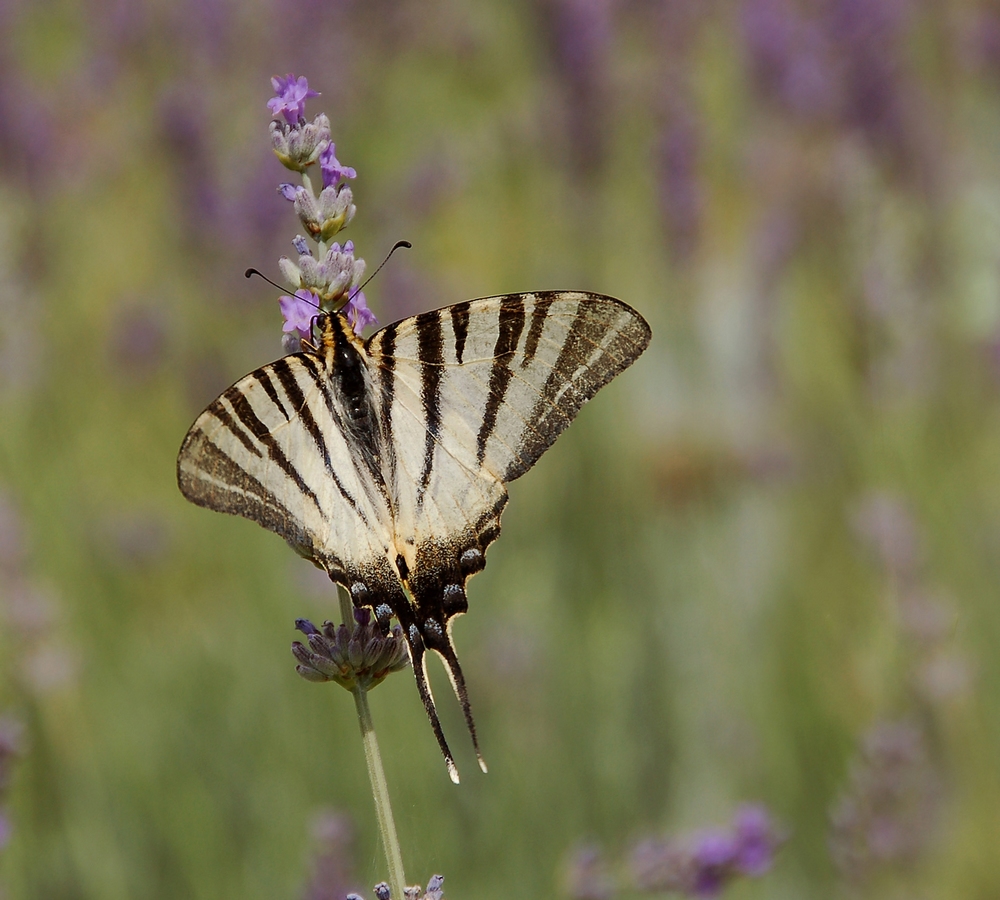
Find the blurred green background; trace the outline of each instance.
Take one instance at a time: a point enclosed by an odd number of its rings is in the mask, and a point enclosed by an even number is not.
[[[472,297],[536,288],[579,288],[614,294],[641,311],[654,329],[650,350],[582,412],[576,424],[512,491],[502,533],[454,631],[491,773],[479,774],[441,667],[431,671],[464,783],[451,785],[408,672],[390,679],[372,697],[410,881],[443,872],[452,898],[558,897],[575,847],[595,841],[627,882],[629,849],[639,837],[724,823],[741,802],[764,802],[789,837],[767,877],[732,885],[731,897],[993,898],[1000,895],[1000,126],[1000,4],[977,0],[492,0],[485,2],[5,0],[0,12],[0,859],[4,898],[331,899],[385,877],[353,704],[345,691],[299,680],[289,651],[294,617],[336,617],[335,589],[272,533],[186,504],[175,486],[174,455],[193,416],[235,378],[281,354],[276,292],[242,277],[250,264],[272,273],[301,226],[274,187],[289,177],[268,146],[270,75],[303,73],[322,94],[307,110],[329,114],[340,160],[356,168],[357,217],[345,233],[372,268],[396,239],[412,240],[365,292],[381,322]]]

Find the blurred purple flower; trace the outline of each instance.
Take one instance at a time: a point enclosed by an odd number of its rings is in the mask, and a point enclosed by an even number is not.
[[[23,725],[18,721],[4,716],[0,721],[0,792],[4,791],[9,784],[13,761],[23,752]]]
[[[296,329],[302,338],[310,338],[312,331],[312,323],[319,311],[319,298],[309,290],[301,289],[296,291],[294,297],[286,296],[279,297],[279,306],[284,319],[283,332],[290,332]]]
[[[736,873],[735,862],[737,855],[737,848],[735,836],[721,831],[707,831],[697,837],[692,852],[692,878],[688,892],[697,897],[714,897],[719,894],[729,878]]]
[[[108,335],[108,351],[111,358],[130,382],[138,382],[152,375],[165,361],[167,349],[167,323],[162,305],[127,296],[121,300],[113,314],[113,320]]]
[[[770,867],[776,850],[783,840],[765,807],[758,805],[747,805],[737,811],[729,828],[707,830],[684,839],[662,838],[646,839],[635,847],[631,859],[632,880],[640,890],[652,892],[673,891],[696,897],[716,897],[734,877],[761,877]]]
[[[335,144],[331,141],[318,157],[322,175],[322,184],[324,188],[334,185],[346,178],[354,179],[357,171],[351,167],[343,166],[337,159],[335,155]]]
[[[367,306],[365,295],[362,291],[357,291],[345,305],[341,311],[347,318],[356,334],[360,334],[366,327],[379,323],[376,317]]]
[[[614,31],[612,11],[616,0],[544,0],[539,6],[543,21],[541,30],[548,36],[552,50],[551,55],[564,88],[566,101],[562,106],[566,114],[570,156],[580,175],[592,172],[604,159],[606,140],[607,93],[609,83],[610,53]]]
[[[940,782],[927,754],[923,732],[916,725],[906,722],[882,722],[873,727],[864,738],[858,755],[852,764],[847,786],[831,813],[830,851],[836,865],[847,878],[857,882],[869,877],[881,866],[914,863],[927,844],[935,827],[940,797]]]
[[[566,894],[573,900],[608,900],[615,894],[615,887],[600,849],[597,845],[586,845],[575,851],[567,864],[564,877]]]
[[[874,143],[898,142],[901,116],[899,75],[901,67],[899,43],[906,20],[908,0],[833,0],[829,6],[825,23],[830,44],[837,49],[843,65],[845,116],[849,124],[860,127]]]
[[[792,114],[810,119],[822,118],[831,114],[837,102],[838,86],[832,62],[831,48],[818,21],[805,18],[788,0],[745,0],[741,12],[742,34],[752,75],[758,89],[763,95]]]
[[[294,201],[297,190],[302,190],[302,188],[289,183],[280,183],[277,189],[287,201]]]
[[[312,869],[312,875],[302,895],[303,900],[342,900],[348,891],[359,886],[353,872],[353,827],[347,816],[327,810],[319,813],[313,822],[312,833],[316,848]]]
[[[700,144],[697,126],[693,116],[685,109],[679,109],[667,124],[661,138],[658,165],[660,185],[660,208],[666,227],[670,251],[675,260],[683,261],[691,256],[696,247],[703,204],[703,196],[697,173]]]
[[[159,108],[160,126],[164,145],[170,153],[174,165],[181,210],[187,219],[194,236],[214,235],[216,225],[220,220],[221,201],[218,180],[215,176],[210,149],[211,134],[209,127],[210,118],[204,109],[205,101],[199,94],[183,91],[165,97]]]
[[[792,115],[811,121],[827,119],[862,132],[874,148],[915,155],[914,135],[905,120],[906,98],[913,93],[907,82],[901,45],[911,6],[910,0],[835,0],[803,7],[788,0],[744,0],[741,12],[742,33],[749,69],[759,93]]]
[[[911,581],[917,574],[922,558],[921,540],[917,524],[907,503],[903,498],[886,491],[872,491],[860,500],[852,512],[850,520],[856,534],[866,542],[875,552],[879,561],[889,574],[905,582]]]
[[[4,581],[9,584],[19,573],[25,557],[25,552],[21,519],[10,497],[4,493],[0,492],[0,572],[4,577]]]
[[[735,866],[744,874],[753,877],[761,875],[770,868],[775,848],[775,828],[768,811],[761,804],[745,805],[737,811],[733,822],[736,850]]]
[[[267,105],[273,116],[283,116],[287,123],[295,126],[304,116],[306,100],[312,97],[320,96],[318,92],[309,89],[307,80],[305,76],[296,77],[290,72],[285,78],[278,76],[272,77],[271,82],[276,96],[268,101]]]

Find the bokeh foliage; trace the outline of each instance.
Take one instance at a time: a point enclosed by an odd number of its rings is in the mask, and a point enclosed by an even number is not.
[[[733,888],[733,896],[994,897],[999,890],[1000,570],[1000,8],[984,0],[538,0],[534,2],[155,2],[11,0],[0,12],[0,709],[25,728],[4,801],[13,836],[0,853],[0,885],[8,898],[312,898],[313,818],[327,807],[349,813],[357,831],[352,888],[383,876],[353,704],[344,692],[298,680],[288,648],[295,616],[335,617],[335,590],[277,539],[253,525],[187,506],[174,485],[174,454],[191,419],[226,384],[280,352],[274,293],[241,277],[248,264],[272,271],[299,225],[274,186],[286,176],[267,145],[269,76],[294,70],[324,94],[309,109],[329,113],[340,160],[357,168],[357,217],[347,232],[371,266],[397,238],[413,241],[366,291],[381,321],[476,296],[533,288],[582,288],[621,296],[650,320],[655,342],[635,367],[609,387],[512,493],[502,536],[470,590],[471,613],[455,629],[491,774],[478,775],[441,668],[431,671],[464,781],[450,784],[408,675],[393,677],[372,696],[410,879],[445,872],[451,897],[553,897],[563,859],[580,840],[598,840],[616,857],[640,834],[720,823],[745,799],[765,801],[790,833],[772,875]],[[903,721],[919,736],[932,786],[883,843],[865,831],[858,861],[838,851],[853,826],[844,811],[873,726]]]

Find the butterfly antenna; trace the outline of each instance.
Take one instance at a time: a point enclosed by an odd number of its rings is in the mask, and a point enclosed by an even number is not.
[[[246,270],[244,274],[247,279],[254,275],[258,276],[279,290],[284,292],[288,290],[288,288],[276,283],[255,268],[251,267]],[[303,300],[310,305],[314,306],[318,310],[322,307],[305,298],[297,298]]]
[[[414,625],[405,631],[411,655],[411,661],[419,694],[429,719],[433,731],[445,760],[450,778],[456,784],[460,782],[458,770],[442,730],[427,677],[426,664],[426,651],[422,638]]]
[[[413,244],[404,240],[400,240],[395,243],[386,256],[373,273],[356,289],[351,293],[349,299],[353,299],[378,273],[381,269],[388,261],[396,250],[402,248],[411,248]]]
[[[481,770],[486,774],[488,770],[479,747],[476,730],[463,674],[449,634],[445,640],[440,642],[440,646],[435,645],[431,648],[440,655],[445,663],[457,698],[460,704]]]

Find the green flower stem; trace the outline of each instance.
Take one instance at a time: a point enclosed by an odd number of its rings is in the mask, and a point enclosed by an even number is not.
[[[389,881],[392,897],[403,898],[406,884],[400,848],[391,808],[387,784],[367,696],[367,690],[359,686],[352,691],[355,699],[363,740],[366,758],[375,804],[377,818],[386,855],[389,872]]]
[[[346,589],[342,585],[337,584],[338,599],[342,621],[347,627],[350,633],[353,633],[356,626],[353,611],[353,603]]]
[[[403,899],[406,884],[400,847],[392,813],[387,784],[367,696],[367,690],[358,685],[352,692],[356,705],[379,827],[388,865],[391,896]],[[338,597],[343,621],[352,632],[355,627],[352,602],[346,590],[338,584]]]

